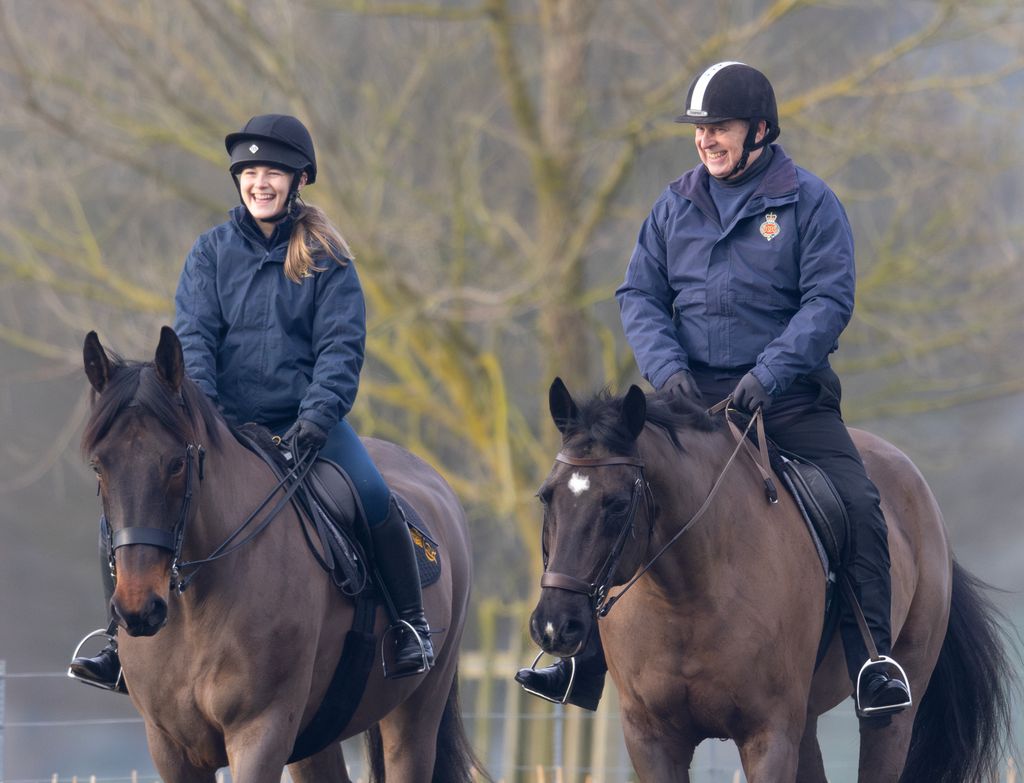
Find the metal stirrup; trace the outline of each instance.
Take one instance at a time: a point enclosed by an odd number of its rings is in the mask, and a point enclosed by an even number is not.
[[[426,647],[422,637],[415,627],[406,620],[399,619],[384,631],[381,642],[381,655],[384,677],[388,679],[391,675],[388,668],[385,651],[387,647],[386,642],[390,634],[398,634],[403,628],[411,632],[419,647],[421,663],[417,670],[403,673],[399,676],[414,676],[428,671],[430,667],[427,658]]]
[[[526,692],[553,703],[560,704],[566,704],[571,693],[575,681],[576,667],[576,656],[572,656],[560,659],[563,661],[568,661],[570,665],[570,675],[569,682],[564,693],[559,699],[530,688],[520,682],[522,688]],[[540,651],[529,668],[532,671],[536,671],[536,667],[544,652]]]
[[[870,659],[865,662],[858,673],[855,692],[855,706],[857,715],[862,718],[875,717],[895,713],[912,706],[913,702],[911,694],[909,680],[902,666],[889,656],[879,655],[877,659]],[[903,703],[873,707],[863,707],[860,700],[861,694],[861,683],[866,673],[875,669],[881,669],[888,677],[890,674],[889,666],[896,669],[900,679],[906,688],[909,698]]]
[[[125,691],[123,667],[119,665],[118,674],[113,684],[106,684],[83,677],[73,672],[70,663],[65,674],[70,678],[91,686],[104,690],[121,692]],[[72,657],[72,662],[79,657],[82,649],[89,640],[95,637],[102,637],[109,643],[114,642],[114,638],[108,633],[106,628],[100,628],[84,636],[75,648]]]

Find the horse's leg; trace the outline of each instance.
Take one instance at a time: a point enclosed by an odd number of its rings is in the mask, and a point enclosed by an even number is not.
[[[411,695],[380,722],[380,729],[386,780],[407,783],[428,783],[433,779],[437,747],[437,737],[441,719],[455,675],[455,659],[453,655],[449,660],[432,669],[424,681]]]
[[[215,770],[196,767],[188,759],[183,749],[178,745],[170,740],[158,729],[146,723],[147,738],[150,754],[161,779],[167,783],[214,783],[216,778]]]
[[[775,783],[796,779],[800,743],[798,738],[780,727],[767,727],[737,741],[743,769],[748,783]]]
[[[225,738],[232,779],[244,783],[279,783],[295,739],[295,726],[290,717],[300,712],[293,704],[289,708],[268,710],[259,717],[231,727]]]
[[[809,714],[806,721],[799,749],[799,758],[796,783],[827,783],[822,756],[817,736],[817,728],[818,716]]]
[[[911,709],[892,717],[891,725],[882,727],[870,721],[860,721],[860,751],[858,783],[898,783],[905,763],[913,726],[913,714]]]
[[[320,752],[308,758],[288,766],[288,771],[293,783],[352,783],[345,764],[341,742],[335,742]]]
[[[690,783],[689,769],[697,742],[680,735],[678,731],[669,727],[668,722],[651,720],[642,708],[634,712],[623,704],[621,711],[624,740],[639,783],[661,783],[667,781]]]

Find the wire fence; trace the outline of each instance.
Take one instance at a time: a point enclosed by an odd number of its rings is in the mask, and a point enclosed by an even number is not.
[[[511,674],[535,655],[523,633],[523,605],[484,601],[478,608],[477,619],[460,655],[460,683],[464,722],[479,759],[498,783],[631,783],[636,780],[623,740],[616,692],[610,683],[596,713],[556,705],[528,696],[512,679]],[[5,662],[0,658],[0,783],[157,783],[159,779],[148,756],[143,722],[128,699],[69,682],[64,672],[7,672]],[[857,779],[859,725],[848,701],[820,718],[819,734],[831,783],[851,783]],[[738,754],[732,742],[707,741],[698,748],[691,770],[691,783],[742,783]],[[367,775],[361,738],[349,739],[343,745],[353,781]],[[1018,770],[1010,759],[995,783],[1018,783]],[[231,775],[222,771],[217,783],[229,783]],[[82,775],[83,769],[97,772]]]

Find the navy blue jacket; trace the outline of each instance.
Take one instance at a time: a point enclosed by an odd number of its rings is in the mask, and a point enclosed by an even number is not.
[[[853,311],[855,282],[853,238],[846,214],[837,197],[820,178],[795,165],[778,144],[772,146],[773,156],[756,189],[730,225],[722,226],[709,190],[707,169],[701,164],[670,184],[654,205],[642,227],[622,284],[616,293],[624,330],[643,376],[657,389],[672,375],[695,362],[717,368],[750,369],[770,394],[779,395],[799,376],[825,367]]]
[[[316,265],[325,269],[295,284],[284,275],[283,267],[292,221],[283,221],[269,239],[263,235],[242,205],[232,209],[229,220],[199,236],[188,256],[177,287],[175,328],[183,347],[186,372],[230,417],[239,422],[254,421],[278,429],[302,416],[328,431],[349,412],[355,400],[365,347],[365,302],[353,262],[342,266],[329,257],[317,258]]]

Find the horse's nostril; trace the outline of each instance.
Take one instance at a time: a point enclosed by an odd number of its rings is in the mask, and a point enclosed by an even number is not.
[[[157,598],[152,600],[149,610],[146,614],[146,620],[148,625],[152,628],[159,628],[166,622],[167,616],[167,607],[166,602],[161,599]]]

